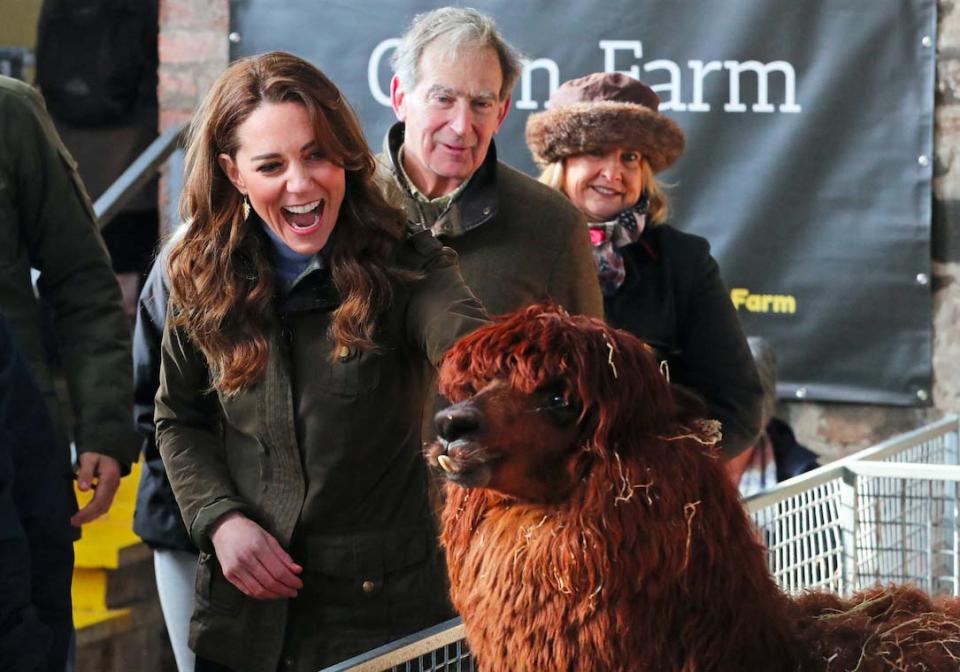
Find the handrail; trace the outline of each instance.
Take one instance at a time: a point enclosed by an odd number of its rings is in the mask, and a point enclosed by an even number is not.
[[[745,505],[751,514],[772,505],[795,494],[843,477],[844,471],[851,463],[882,459],[900,452],[905,449],[931,439],[939,437],[949,432],[960,433],[960,416],[948,415],[940,420],[903,434],[897,435],[887,440],[807,472],[781,482],[768,489],[745,498]]]
[[[151,143],[127,168],[95,202],[94,209],[101,229],[115,217],[137,192],[141,188],[158,173],[162,165],[177,148],[184,138],[187,124],[182,122],[168,129]]]
[[[422,654],[457,642],[465,637],[465,629],[460,616],[449,620],[346,660],[324,669],[320,672],[380,672],[391,667],[402,664],[412,658]]]

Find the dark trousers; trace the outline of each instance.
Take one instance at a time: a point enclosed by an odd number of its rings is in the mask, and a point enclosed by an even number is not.
[[[41,670],[45,672],[64,672],[70,640],[73,632],[71,594],[70,590],[74,557],[71,534],[64,524],[68,511],[55,516],[25,517],[21,520],[0,517],[7,524],[2,535],[10,538],[0,540],[0,663],[11,662],[13,669]],[[2,484],[4,473],[0,473],[0,509],[12,499]],[[0,472],[5,472],[10,462],[3,459],[7,455],[0,455]]]
[[[72,544],[77,532],[69,524],[70,515],[75,508],[65,442],[59,438],[47,412],[44,398],[34,383],[28,366],[16,350],[8,324],[0,314],[0,669],[64,672],[73,627],[70,589],[74,557]]]
[[[41,622],[49,628],[51,636],[47,657],[49,672],[60,672],[65,669],[73,631],[71,587],[74,562],[73,540],[62,532],[62,521],[57,521],[56,529],[62,536],[55,538],[49,526],[27,521],[26,525],[33,569],[32,584],[32,601]]]

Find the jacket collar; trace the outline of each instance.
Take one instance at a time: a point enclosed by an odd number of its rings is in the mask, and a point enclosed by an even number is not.
[[[463,191],[454,200],[447,209],[434,218],[420,207],[404,177],[399,164],[399,152],[404,142],[405,126],[404,122],[398,122],[389,129],[384,139],[383,154],[389,157],[390,167],[395,181],[403,190],[408,199],[415,202],[407,207],[408,216],[421,228],[428,228],[437,236],[457,237],[481,225],[495,217],[498,211],[497,176],[498,159],[495,144],[492,140],[483,163],[473,175]]]
[[[341,298],[333,282],[329,272],[324,269],[319,269],[314,272],[301,275],[296,284],[289,292],[279,297],[279,304],[278,309],[281,314],[299,312],[304,312],[317,310],[327,312],[335,309],[341,304]]]
[[[659,262],[661,257],[660,252],[660,238],[657,225],[651,225],[646,227],[638,240],[630,245],[635,246],[642,254],[655,263]]]

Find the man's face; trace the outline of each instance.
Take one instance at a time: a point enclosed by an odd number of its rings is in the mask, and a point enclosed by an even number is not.
[[[391,84],[392,102],[397,118],[405,124],[404,169],[419,191],[432,198],[451,192],[471,176],[484,161],[492,138],[505,119],[511,98],[500,99],[502,75],[496,52],[490,48],[467,49],[449,58],[442,46],[434,42],[423,51],[419,64],[420,80],[412,91],[405,91],[395,75]]]

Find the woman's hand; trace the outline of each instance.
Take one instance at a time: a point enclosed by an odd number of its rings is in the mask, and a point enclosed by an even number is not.
[[[273,536],[268,533],[260,526],[239,512],[232,512],[218,521],[211,536],[217,557],[226,578],[236,587],[246,595],[263,600],[295,597],[303,584],[298,576],[302,571],[302,567],[294,562]]]

